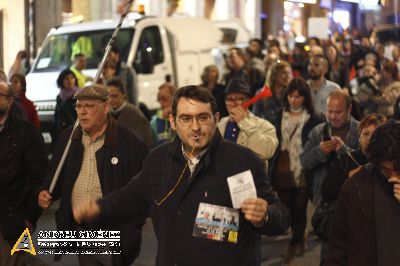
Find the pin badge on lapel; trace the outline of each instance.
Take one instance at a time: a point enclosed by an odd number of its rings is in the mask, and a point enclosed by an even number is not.
[[[118,162],[118,158],[116,157],[114,157],[111,159],[111,163],[114,165],[116,165]]]

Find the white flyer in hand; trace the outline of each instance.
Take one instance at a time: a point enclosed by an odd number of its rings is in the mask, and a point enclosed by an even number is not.
[[[249,198],[256,198],[257,194],[254,182],[253,177],[250,170],[245,171],[235,175],[227,178],[228,185],[229,187],[233,208],[237,209],[241,208],[242,202]]]

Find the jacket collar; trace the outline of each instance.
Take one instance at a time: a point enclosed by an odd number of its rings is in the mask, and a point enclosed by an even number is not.
[[[118,129],[118,125],[116,120],[109,114],[108,117],[107,122],[107,126],[105,131],[105,135],[104,146],[107,146],[111,148],[115,148],[117,144],[117,139],[118,133],[117,135]],[[72,134],[71,140],[80,141],[82,138],[82,128],[79,124],[75,131],[73,131],[73,136]]]

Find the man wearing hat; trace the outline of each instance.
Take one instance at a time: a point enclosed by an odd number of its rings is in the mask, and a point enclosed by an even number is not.
[[[248,100],[252,96],[249,85],[242,79],[233,78],[228,83],[224,93],[226,107],[230,115],[221,119],[218,125],[219,130],[224,138],[230,140],[250,149],[259,156],[259,158],[265,161],[272,157],[278,144],[275,128],[271,123],[266,120],[256,116],[242,106],[242,104]]]
[[[60,206],[56,214],[57,230],[116,230],[121,231],[121,256],[101,255],[78,255],[80,265],[130,265],[139,254],[141,238],[141,228],[144,223],[146,214],[137,216],[134,221],[130,220],[121,221],[118,225],[108,226],[101,226],[93,224],[81,226],[75,223],[72,217],[72,210],[79,202],[90,199],[99,199],[124,185],[142,169],[142,163],[148,152],[146,145],[132,133],[119,125],[109,114],[110,108],[108,97],[108,91],[104,85],[91,85],[83,88],[75,94],[77,115],[79,124],[75,130],[71,127],[65,130],[60,136],[53,154],[49,176],[44,183],[43,188],[38,197],[39,205],[46,210],[54,200],[60,199]],[[71,145],[54,191],[51,195],[48,190],[69,138],[71,138]]]

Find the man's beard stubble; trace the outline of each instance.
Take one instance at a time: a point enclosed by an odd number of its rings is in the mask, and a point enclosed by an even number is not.
[[[313,74],[308,74],[309,78],[315,81],[315,80],[319,80],[321,77],[321,75]]]

